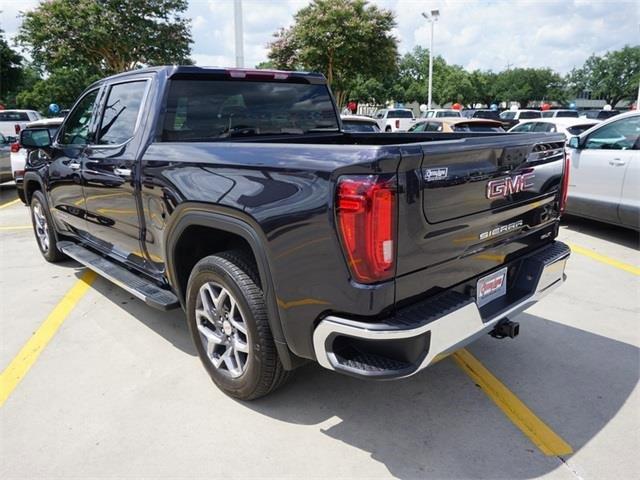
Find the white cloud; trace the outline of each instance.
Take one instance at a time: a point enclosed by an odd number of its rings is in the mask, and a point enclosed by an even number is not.
[[[441,16],[436,26],[434,52],[444,57],[450,63],[455,63],[470,69],[476,68],[502,70],[508,65],[515,67],[549,67],[564,73],[581,64],[592,53],[600,54],[620,48],[626,44],[637,45],[640,39],[638,26],[640,3],[633,0],[429,0],[370,0],[373,4],[395,11],[398,26],[394,32],[399,41],[400,53],[412,50],[416,45],[429,46],[429,25],[420,15],[422,11],[440,8]],[[198,64],[233,65],[235,61],[233,0],[191,0],[187,14],[193,19],[193,35],[192,56]],[[310,0],[243,0],[245,44],[245,64],[250,67],[266,60],[267,48],[274,32],[291,24],[296,11],[308,4]],[[4,0],[1,24],[10,39],[19,26],[18,12],[34,8],[36,0]]]
[[[198,15],[194,17],[192,21],[193,29],[196,30],[203,28],[207,23],[207,21],[202,15]]]

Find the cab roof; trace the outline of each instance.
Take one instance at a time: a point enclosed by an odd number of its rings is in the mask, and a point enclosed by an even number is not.
[[[173,65],[169,66],[157,66],[138,69],[125,72],[110,76],[95,82],[95,84],[149,73],[165,73],[168,78],[185,76],[189,77],[193,76],[202,75],[220,77],[226,77],[231,79],[270,80],[302,80],[312,84],[326,84],[326,79],[323,74],[319,73],[299,71],[290,71],[263,69],[255,69],[209,66],[181,65]]]

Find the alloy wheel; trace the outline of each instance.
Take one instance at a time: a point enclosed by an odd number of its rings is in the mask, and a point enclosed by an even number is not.
[[[36,201],[32,207],[34,222],[35,230],[38,241],[43,251],[48,252],[50,242],[49,238],[49,228],[47,220],[42,206],[40,202]]]
[[[241,310],[236,300],[228,289],[215,282],[207,282],[200,288],[196,303],[196,325],[204,348],[210,361],[215,368],[224,372],[234,379],[240,376],[246,371],[249,352],[249,343],[246,323]]]

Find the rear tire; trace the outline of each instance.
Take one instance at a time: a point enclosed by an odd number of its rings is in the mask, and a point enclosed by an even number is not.
[[[267,310],[262,290],[259,285],[258,274],[252,261],[241,251],[228,251],[219,254],[206,257],[199,261],[193,269],[188,282],[186,303],[188,325],[201,361],[215,384],[227,395],[243,400],[251,400],[267,395],[283,384],[288,376],[280,361],[267,319]]]
[[[42,255],[48,262],[55,263],[59,262],[67,258],[57,247],[57,238],[54,229],[55,228],[44,195],[41,191],[37,190],[33,194],[30,204],[31,219],[37,243]]]
[[[386,127],[385,131],[386,133],[390,133],[392,132],[392,128],[388,126],[389,127]]]

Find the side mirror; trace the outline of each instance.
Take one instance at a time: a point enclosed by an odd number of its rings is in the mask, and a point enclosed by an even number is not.
[[[28,129],[20,131],[20,145],[27,148],[44,148],[50,146],[52,143],[51,137],[48,129]]]
[[[576,136],[572,136],[571,138],[570,136],[568,143],[567,143],[570,148],[576,149],[580,149],[580,138]]]

